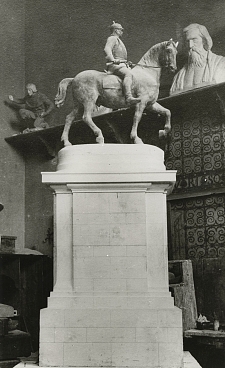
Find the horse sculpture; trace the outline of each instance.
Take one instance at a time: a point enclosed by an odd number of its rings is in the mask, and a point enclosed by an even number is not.
[[[104,138],[101,131],[95,124],[92,119],[92,113],[98,104],[113,109],[127,108],[122,88],[122,81],[117,76],[93,70],[86,70],[78,74],[73,78],[65,78],[59,83],[58,92],[55,99],[55,103],[57,107],[62,106],[65,100],[67,88],[72,82],[72,88],[74,103],[74,108],[71,113],[67,115],[65,124],[61,139],[65,146],[71,145],[68,138],[70,127],[74,120],[82,119],[93,131],[96,137],[96,143],[104,144]],[[144,109],[154,111],[161,115],[165,115],[165,123],[164,130],[159,130],[159,137],[166,137],[171,129],[171,114],[169,110],[161,106],[157,101],[159,90],[161,70],[164,67],[168,68],[175,73],[176,67],[177,44],[171,40],[160,43],[155,45],[149,49],[135,66],[131,70],[133,77],[132,91],[133,95],[139,97],[141,100],[135,107],[132,130],[130,136],[134,143],[143,143],[137,132],[138,125],[141,119]]]

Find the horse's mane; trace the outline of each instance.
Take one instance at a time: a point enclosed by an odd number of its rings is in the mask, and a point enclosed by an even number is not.
[[[158,66],[159,64],[159,56],[161,51],[164,50],[168,42],[169,41],[164,41],[153,46],[145,53],[138,63],[138,64],[145,65],[151,65]]]

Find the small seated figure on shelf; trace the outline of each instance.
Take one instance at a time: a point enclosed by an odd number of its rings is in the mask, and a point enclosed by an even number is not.
[[[19,109],[19,114],[22,119],[25,123],[26,128],[22,133],[28,133],[34,131],[45,129],[49,127],[48,123],[45,122],[44,118],[54,109],[54,105],[52,101],[48,97],[42,93],[38,92],[35,84],[30,83],[26,85],[27,93],[24,98],[16,98],[11,95],[8,96],[10,101],[9,105],[15,108]]]

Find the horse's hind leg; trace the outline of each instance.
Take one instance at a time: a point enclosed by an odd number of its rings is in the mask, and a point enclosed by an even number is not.
[[[161,115],[165,116],[166,120],[164,127],[164,130],[159,130],[159,138],[166,137],[168,137],[167,136],[171,130],[171,114],[170,110],[167,109],[160,105],[160,104],[156,102],[150,107],[151,106],[147,107],[151,110],[156,112]]]
[[[104,138],[102,134],[102,132],[95,124],[92,119],[92,112],[94,108],[95,104],[94,102],[89,102],[85,104],[84,107],[83,121],[91,128],[94,133],[96,137],[96,142],[100,144],[103,144],[104,142]]]
[[[81,119],[82,113],[81,115],[80,110],[77,106],[77,108],[74,108],[71,113],[66,116],[66,120],[63,132],[60,140],[64,142],[64,146],[70,146],[71,144],[68,137],[69,135],[69,131],[72,123],[75,119],[75,118],[79,119],[79,116]]]

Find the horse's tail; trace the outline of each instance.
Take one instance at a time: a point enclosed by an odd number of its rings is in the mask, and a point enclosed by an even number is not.
[[[58,90],[57,94],[55,98],[55,104],[57,107],[61,107],[64,103],[66,96],[67,87],[71,84],[74,78],[65,78],[60,82],[58,86]]]

